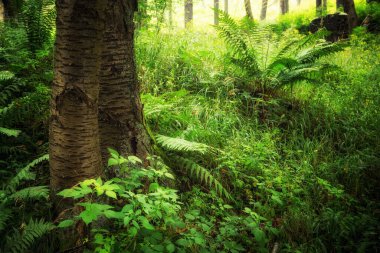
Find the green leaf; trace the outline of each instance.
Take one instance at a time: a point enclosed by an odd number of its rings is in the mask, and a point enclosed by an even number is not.
[[[130,237],[135,237],[138,231],[139,230],[135,227],[132,227],[128,229],[128,234],[129,232]]]
[[[74,221],[70,219],[66,220],[65,220],[59,223],[58,227],[61,228],[65,228],[73,225],[74,223]]]
[[[149,230],[153,230],[155,229],[154,226],[149,223],[148,219],[144,216],[139,216],[139,219],[143,227]]]
[[[86,211],[81,212],[79,216],[79,217],[83,218],[82,219],[85,223],[87,225],[93,221],[97,219],[98,215],[98,214],[93,212],[89,210],[84,210]]]
[[[104,210],[104,215],[108,218],[121,219],[125,218],[125,215],[124,214],[120,212],[116,212],[112,210],[106,210],[105,212]]]
[[[142,160],[135,156],[128,156],[127,158],[129,159],[127,160],[133,164],[138,164],[136,163],[142,164]]]
[[[157,183],[151,183],[149,187],[149,192],[154,192],[159,188],[159,184]]]
[[[106,194],[109,198],[110,197],[114,199],[117,199],[116,193],[113,191],[108,191],[110,190],[106,191],[105,195]]]
[[[176,252],[175,251],[175,245],[171,243],[166,246],[166,250],[170,253]]]
[[[117,159],[113,158],[109,158],[108,163],[107,165],[110,166],[119,165],[119,161]]]

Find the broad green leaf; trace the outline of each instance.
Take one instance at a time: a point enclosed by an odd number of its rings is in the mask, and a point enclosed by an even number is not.
[[[110,166],[119,165],[119,161],[117,159],[113,158],[109,158],[108,163],[107,165]]]
[[[153,230],[155,229],[154,226],[149,223],[148,219],[144,216],[139,216],[139,218],[138,218],[140,221],[143,227],[149,230]]]
[[[166,246],[166,250],[170,253],[176,252],[175,251],[175,245],[171,243]]]
[[[69,219],[70,220],[65,220],[59,223],[58,227],[61,228],[65,228],[73,225],[74,223],[74,221]]]
[[[107,196],[112,198],[117,199],[116,193],[113,191],[106,191],[106,193],[105,193]]]

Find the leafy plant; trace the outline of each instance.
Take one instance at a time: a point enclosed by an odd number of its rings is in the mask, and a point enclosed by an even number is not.
[[[331,70],[338,67],[324,63],[318,62],[318,59],[343,50],[343,44],[339,43],[333,44],[321,39],[321,33],[315,35],[303,36],[293,31],[288,31],[287,33],[277,34],[272,26],[268,25],[264,26],[260,26],[247,19],[238,22],[231,18],[227,13],[221,12],[220,24],[216,28],[221,38],[225,40],[229,49],[229,58],[230,62],[238,72],[238,74],[245,82],[245,86],[240,88],[249,93],[259,93],[270,94],[282,88],[295,83],[303,81],[317,82],[320,73],[327,70]]]

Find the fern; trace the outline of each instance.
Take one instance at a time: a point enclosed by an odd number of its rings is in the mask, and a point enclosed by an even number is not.
[[[8,71],[0,71],[0,82],[2,81],[6,81],[11,79],[15,76],[14,75],[12,72]]]
[[[37,50],[42,49],[45,43],[51,39],[51,32],[54,25],[55,19],[55,15],[54,0],[30,0],[25,2],[22,8],[22,16],[21,16],[27,35],[31,52],[35,53]]]
[[[201,166],[189,159],[184,158],[179,156],[175,156],[174,158],[179,166],[189,172],[192,177],[197,179],[202,183],[207,186],[211,189],[214,189],[216,193],[222,197],[225,197],[230,200],[232,199],[231,195],[229,193],[217,179],[205,168]]]
[[[195,142],[191,142],[183,139],[170,137],[161,135],[156,135],[156,139],[157,143],[161,145],[163,147],[171,151],[186,152],[191,152],[198,153],[203,155],[205,154],[213,151],[213,148],[205,144]]]
[[[0,127],[0,133],[5,135],[13,137],[17,137],[20,133],[21,131],[19,130],[11,129]]]
[[[228,191],[223,186],[207,169],[201,166],[189,158],[185,158],[177,154],[173,154],[168,156],[156,148],[156,151],[158,151],[166,163],[170,164],[178,169],[185,170],[189,176],[194,178],[198,180],[200,184],[206,185],[209,189],[214,189],[219,196],[227,198],[228,200],[232,200],[232,198]],[[203,156],[217,153],[216,152],[216,149],[205,144],[195,142],[191,142],[183,139],[170,137],[161,135],[156,135],[155,139],[157,144],[167,150],[182,154],[191,157],[191,154],[198,154]]]
[[[47,200],[49,196],[49,188],[46,186],[33,186],[35,187],[30,187],[22,189],[10,195],[10,198],[16,201],[17,201],[38,200],[43,199]]]
[[[49,159],[49,155],[47,154],[44,155],[36,159],[31,162],[17,173],[17,175],[13,177],[7,185],[7,189],[10,191],[14,191],[20,183],[21,181],[26,180],[31,180],[35,179],[35,173],[31,172],[30,169],[36,165],[44,161],[46,161]]]
[[[0,231],[4,230],[5,229],[7,225],[7,221],[12,217],[12,211],[11,209],[4,206],[5,205],[0,205]]]
[[[232,54],[228,56],[231,63],[245,75],[244,79],[249,83],[249,91],[255,91],[264,92],[267,90],[274,90],[304,80],[313,82],[317,80],[318,74],[333,68],[327,68],[323,65],[317,62],[320,58],[343,50],[346,45],[343,43],[331,43],[327,42],[322,38],[327,34],[323,31],[309,36],[302,36],[293,32],[289,31],[280,35],[276,33],[274,28],[269,25],[260,26],[254,25],[247,26],[246,21],[237,22],[231,18],[228,14],[221,12],[220,24],[216,28],[219,34],[225,41]]]
[[[7,252],[17,253],[30,251],[31,247],[43,236],[48,233],[56,227],[50,222],[45,222],[43,219],[35,221],[31,219],[28,224],[24,228],[22,232],[14,228],[14,233],[10,236],[7,237],[7,241],[6,246]]]

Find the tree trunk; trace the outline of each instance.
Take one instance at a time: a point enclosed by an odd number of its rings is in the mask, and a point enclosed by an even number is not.
[[[74,185],[82,180],[98,176],[101,171],[101,162],[99,145],[98,122],[98,106],[100,58],[102,42],[103,18],[101,17],[104,7],[101,0],[90,2],[86,0],[61,0],[56,3],[57,13],[57,22],[56,27],[57,31],[55,47],[54,70],[55,75],[52,90],[50,132],[49,130],[51,185],[54,192]]]
[[[185,19],[185,27],[187,27],[192,24],[193,18],[193,0],[184,0],[185,2],[185,16],[184,21]]]
[[[350,29],[351,30],[357,26],[358,26],[358,18],[355,7],[354,0],[343,0],[343,7],[344,11],[348,16],[349,23]]]
[[[260,18],[261,20],[265,20],[266,18],[268,4],[268,0],[262,0],[261,13]]]
[[[336,10],[338,11],[343,10],[343,0],[336,0]]]
[[[100,89],[99,98],[99,119],[100,143],[104,165],[106,164],[109,156],[107,149],[109,147],[116,149],[121,155],[135,155],[144,160],[147,155],[149,147],[149,140],[145,129],[140,98],[140,88],[137,81],[136,68],[134,53],[134,24],[133,19],[135,8],[130,0],[116,0],[112,1],[108,1],[105,17],[105,30],[103,39],[104,43],[101,58]]]
[[[297,6],[300,6],[301,2],[301,0],[297,0]]]
[[[224,12],[228,14],[229,10],[229,6],[227,5],[229,5],[229,1],[228,0],[224,0]]]
[[[289,0],[280,0],[280,5],[281,15],[283,15],[287,13],[288,13],[289,9]]]
[[[4,20],[5,13],[3,1],[1,0],[0,1],[0,22],[3,22]]]
[[[316,15],[317,17],[321,17],[322,15],[322,0],[316,0]]]
[[[58,191],[72,186],[85,179],[98,177],[101,173],[101,159],[99,141],[98,112],[99,79],[100,61],[104,23],[104,0],[61,0],[56,2],[57,15],[56,26],[56,36],[54,62],[54,80],[52,88],[50,111],[49,146],[51,186],[55,208],[60,218],[69,214],[61,211],[70,209],[74,214],[78,214],[76,209],[71,210],[73,204],[71,200],[58,201],[54,194]],[[75,229],[60,235],[61,249],[65,250],[71,247],[81,245],[85,235],[83,224],[78,224]]]
[[[214,0],[214,25],[218,25],[219,23],[219,0]]]
[[[252,11],[251,4],[250,0],[244,0],[244,4],[246,12],[246,16],[251,19],[253,20],[253,16]]]
[[[169,12],[169,26],[172,27],[173,25],[173,0],[169,0],[168,4]]]

